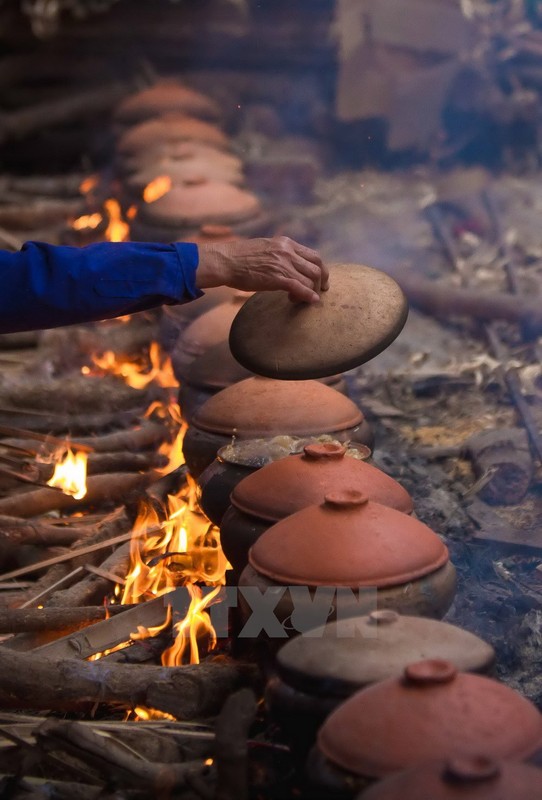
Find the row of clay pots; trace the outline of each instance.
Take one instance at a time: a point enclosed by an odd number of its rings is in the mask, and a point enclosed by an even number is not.
[[[117,109],[116,118],[120,133],[117,144],[118,171],[122,174],[126,202],[136,202],[138,211],[131,224],[132,239],[169,242],[177,240],[208,241],[228,239],[236,235],[257,235],[268,231],[270,222],[257,197],[244,187],[243,162],[232,153],[230,140],[219,126],[220,110],[212,99],[173,80],[162,80],[153,86],[128,97]],[[169,178],[170,186],[155,199],[144,201],[143,196],[145,187],[162,176]]]

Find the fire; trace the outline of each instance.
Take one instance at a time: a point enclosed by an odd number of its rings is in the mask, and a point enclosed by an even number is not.
[[[179,384],[174,375],[170,357],[163,355],[157,342],[152,342],[149,349],[148,358],[141,361],[135,361],[117,356],[113,351],[106,351],[100,356],[93,356],[93,363],[103,372],[121,376],[130,387],[137,389],[144,389],[149,383],[153,382],[157,385],[166,388],[178,388]],[[84,374],[89,374],[86,367]]]
[[[105,234],[106,239],[111,242],[123,242],[129,240],[129,226],[122,218],[120,205],[117,200],[110,198],[104,202],[104,207],[108,215],[109,222]]]
[[[83,230],[87,229],[94,230],[100,225],[103,219],[102,215],[98,212],[95,213],[84,215],[77,218],[71,224],[72,229],[77,230]]]
[[[89,176],[82,181],[79,187],[79,192],[83,195],[89,194],[92,190],[96,188],[98,184],[98,177],[95,175]]]
[[[67,495],[71,495],[76,499],[82,499],[86,494],[87,453],[78,451],[74,454],[72,450],[68,449],[56,464],[53,476],[47,483],[48,486],[59,488]]]
[[[172,188],[172,182],[170,177],[166,175],[162,175],[151,181],[145,188],[143,192],[143,200],[147,203],[152,203],[167,193]]]
[[[188,584],[187,588],[192,599],[188,612],[183,620],[175,624],[174,628],[176,635],[175,642],[170,648],[163,652],[161,662],[165,666],[175,666],[185,663],[187,654],[190,665],[199,663],[199,648],[201,641],[205,639],[207,651],[212,650],[216,645],[216,635],[208,614],[204,612],[221,590],[221,586],[216,586],[211,592],[204,596],[198,586]]]

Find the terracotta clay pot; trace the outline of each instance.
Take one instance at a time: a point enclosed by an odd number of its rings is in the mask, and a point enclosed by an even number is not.
[[[181,385],[188,380],[191,373],[191,366],[195,358],[200,356],[211,348],[222,343],[227,342],[228,334],[233,318],[251,293],[232,291],[228,299],[200,315],[187,326],[181,335],[172,356],[172,364],[175,375]]]
[[[403,513],[369,500],[360,491],[346,490],[327,494],[324,504],[308,507],[273,525],[257,540],[249,552],[249,563],[240,577],[240,586],[256,586],[262,592],[273,586],[290,587],[300,585],[315,591],[317,587],[348,588],[344,596],[331,598],[331,620],[335,617],[340,601],[340,613],[348,617],[363,612],[363,602],[368,610],[388,608],[401,613],[441,618],[450,606],[455,592],[455,571],[449,560],[448,550],[437,535],[423,523]],[[280,596],[274,615],[282,622],[289,619],[294,609],[301,611],[301,601],[289,589]],[[251,617],[251,610],[241,595],[240,614],[245,621]],[[308,596],[305,601],[308,610],[311,601]]]
[[[339,441],[357,441],[372,447],[372,433],[361,412],[355,404],[343,395],[316,381],[278,381],[257,377],[253,377],[235,384],[221,391],[208,400],[197,412],[184,438],[183,451],[189,470],[196,477],[213,461],[219,449],[230,443],[233,437],[242,439],[269,438],[281,434],[296,436],[317,436],[328,433]]]
[[[193,330],[187,334],[186,350],[183,343],[179,345],[173,364],[176,376],[180,383],[179,402],[183,412],[183,418],[190,423],[197,410],[217,392],[235,383],[253,376],[250,372],[243,367],[234,359],[226,339],[206,349],[192,360],[191,351],[197,341],[196,336],[216,333],[215,325],[227,321],[227,314],[219,320],[218,315],[213,319],[208,317],[210,324],[209,331],[203,332],[203,324],[199,333]],[[332,376],[321,381],[342,393],[347,394],[346,382],[342,376]]]
[[[166,160],[181,164],[186,161],[196,159],[214,163],[218,163],[233,170],[243,171],[243,164],[242,160],[230,152],[226,151],[222,146],[216,146],[209,142],[204,142],[193,139],[184,140],[160,140],[153,143],[141,150],[123,154],[122,159],[118,165],[119,171],[125,175],[125,181],[129,181],[132,174],[149,169],[162,160]]]
[[[140,198],[145,188],[153,181],[161,176],[169,177],[173,186],[184,185],[189,185],[195,181],[217,181],[241,186],[246,182],[241,168],[236,166],[232,167],[228,163],[231,157],[226,153],[206,148],[208,152],[214,152],[215,156],[211,159],[207,154],[190,158],[176,159],[165,157],[138,171],[126,178],[125,185],[134,198]]]
[[[198,479],[200,490],[200,505],[208,517],[215,525],[220,526],[230,506],[230,496],[235,487],[247,476],[267,465],[291,455],[300,453],[306,444],[332,444],[336,446],[342,446],[338,441],[328,437],[311,438],[287,437],[278,437],[278,447],[274,439],[242,440],[236,444],[219,450],[215,459],[203,472]],[[348,454],[361,460],[370,459],[371,451],[367,445],[356,443],[348,443]],[[252,451],[246,458],[243,454],[245,445]],[[246,557],[242,563],[240,572],[246,564]],[[261,524],[261,520],[254,519],[254,524]],[[255,460],[253,456],[254,452],[258,453]],[[267,529],[268,524],[262,523],[266,526],[262,530]],[[241,465],[245,470],[238,470]]]
[[[162,80],[151,86],[129,96],[121,102],[115,112],[115,120],[122,124],[129,125],[172,112],[179,113],[209,121],[216,121],[220,119],[221,113],[218,104],[209,97],[188,87],[176,80]]]
[[[368,498],[408,514],[412,512],[412,501],[408,493],[395,481],[380,470],[359,459],[346,457],[346,448],[338,444],[312,444],[306,446],[303,453],[266,466],[237,485],[231,495],[231,505],[221,522],[221,540],[224,551],[236,571],[242,571],[248,560],[248,551],[261,534],[276,522],[304,508],[323,502],[326,494],[338,490],[355,490],[363,492]]]
[[[310,766],[318,771],[318,763],[323,768],[319,775],[333,775],[331,785],[341,775],[351,788],[357,777],[362,781],[380,778],[429,762],[481,753],[492,759],[526,759],[538,749],[542,740],[542,717],[534,705],[512,689],[489,678],[458,672],[451,662],[443,660],[427,660],[406,666],[402,677],[390,679],[361,690],[333,712],[320,729],[317,740],[317,750]]]
[[[542,796],[542,770],[525,764],[506,761],[496,761],[484,755],[467,755],[422,766],[391,776],[365,791],[357,800],[419,800],[424,797],[433,800],[536,800]]]
[[[231,225],[248,220],[259,215],[262,209],[258,198],[252,193],[231,184],[213,180],[201,180],[180,186],[173,186],[170,190],[154,201],[140,205],[138,217],[139,221],[176,228],[181,227],[195,227],[205,224],[218,224]]]
[[[492,667],[495,655],[492,647],[471,633],[445,623],[420,617],[401,616],[390,610],[372,612],[368,615],[329,623],[294,638],[281,647],[276,656],[276,673],[268,682],[266,689],[266,703],[273,717],[282,727],[293,747],[306,752],[314,742],[316,732],[327,716],[347,698],[368,685],[400,675],[408,664],[427,658],[450,660],[461,671],[486,672]]]
[[[117,150],[121,157],[133,155],[161,143],[189,141],[195,141],[207,144],[219,149],[229,150],[229,141],[226,135],[216,126],[206,122],[187,115],[170,113],[142,122],[126,130],[120,137],[117,143]]]
[[[217,287],[210,289],[206,289],[204,294],[195,300],[177,305],[163,306],[159,333],[161,345],[169,352],[173,350],[184,330],[193,320],[220,304],[227,301],[235,294],[235,290],[228,287]]]

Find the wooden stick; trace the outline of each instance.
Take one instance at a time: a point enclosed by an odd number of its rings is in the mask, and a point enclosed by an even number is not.
[[[94,115],[99,112],[107,110],[115,105],[130,89],[130,85],[118,82],[110,85],[84,91],[79,90],[73,94],[63,98],[39,104],[32,107],[3,114],[0,118],[0,143],[13,139],[21,138],[45,127]]]
[[[0,609],[0,630],[1,634],[12,633],[50,631],[57,630],[62,630],[72,625],[91,624],[122,613],[132,608],[132,605],[116,605],[67,608],[52,607],[36,608]]]
[[[41,433],[12,426],[0,425],[0,437],[8,437],[26,440],[28,439],[42,442],[52,446],[70,448],[89,453],[95,450],[90,444],[84,443],[76,445],[71,439],[62,439],[49,435],[45,435]],[[0,441],[0,445],[4,447],[4,443]]]
[[[256,697],[250,689],[242,689],[227,699],[217,721],[216,729],[215,756],[217,768],[217,781],[216,800],[248,800],[249,794],[248,771],[248,734],[255,717],[257,709]]]
[[[69,509],[74,511],[90,506],[123,501],[140,493],[154,482],[160,479],[161,475],[153,470],[144,474],[134,473],[112,473],[90,476],[87,480],[87,494],[80,500],[75,500],[72,496],[64,494],[50,488],[40,488],[20,496],[0,498],[0,514],[25,518],[36,516],[55,510]]]
[[[124,785],[148,788],[152,795],[165,797],[166,792],[186,786],[191,777],[200,776],[210,771],[203,761],[187,761],[183,763],[154,763],[131,753],[111,736],[107,736],[77,722],[56,720],[46,720],[36,733],[38,743],[47,750],[64,750],[84,762],[99,770],[107,780],[111,779]]]
[[[51,584],[19,606],[19,608],[26,608],[32,605],[60,586],[80,573],[84,568],[80,566],[66,574]]]
[[[211,717],[219,712],[226,698],[235,691],[245,686],[256,687],[260,682],[259,671],[254,665],[222,659],[205,661],[198,665],[179,667],[165,667],[80,661],[76,659],[57,661],[38,660],[32,653],[20,653],[0,647],[0,706],[6,708],[66,710],[79,708],[83,705],[99,703],[119,703],[130,708],[140,705],[161,710],[183,720]]]

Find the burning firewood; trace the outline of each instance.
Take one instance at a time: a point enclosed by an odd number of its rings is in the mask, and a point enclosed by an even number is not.
[[[190,720],[212,716],[218,713],[228,696],[238,689],[245,687],[258,687],[259,671],[254,665],[224,659],[207,661],[198,665],[168,668],[158,666],[132,665],[80,661],[73,659],[54,661],[39,660],[31,655],[0,648],[0,705],[5,708],[32,708],[58,710],[73,710],[97,703],[117,703],[129,708],[140,706],[157,709],[180,719]]]

